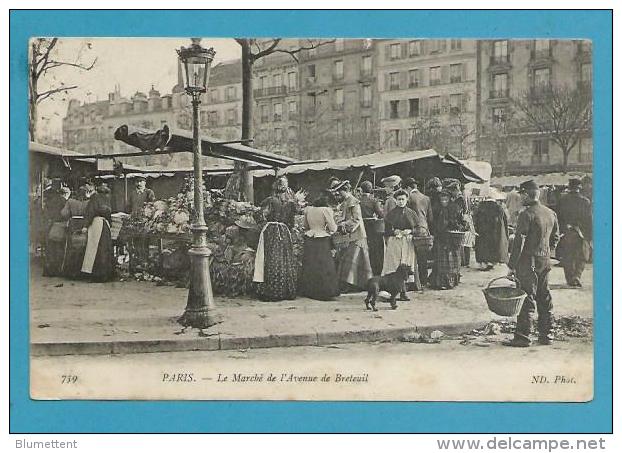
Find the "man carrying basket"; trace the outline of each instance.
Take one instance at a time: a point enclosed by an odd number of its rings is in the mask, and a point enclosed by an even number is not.
[[[551,329],[552,325],[552,298],[548,285],[548,275],[551,269],[551,249],[555,248],[559,239],[559,230],[557,217],[554,211],[542,205],[539,201],[540,189],[535,181],[529,180],[521,184],[519,191],[525,208],[519,215],[509,263],[510,276],[516,275],[519,281],[521,289],[527,293],[517,319],[517,324],[513,339],[503,343],[507,346],[518,347],[528,347],[531,343],[530,337],[533,315],[537,308],[538,316],[538,342],[543,345],[550,345],[552,341]]]

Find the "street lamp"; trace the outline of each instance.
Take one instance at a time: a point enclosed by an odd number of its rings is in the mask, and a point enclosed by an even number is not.
[[[209,268],[209,258],[211,253],[207,245],[207,228],[204,216],[203,184],[201,147],[199,135],[199,113],[200,95],[206,92],[211,64],[215,55],[213,48],[205,49],[200,44],[200,38],[192,38],[192,43],[190,47],[181,47],[177,52],[185,70],[185,92],[192,97],[193,123],[193,159],[194,181],[194,200],[195,216],[191,229],[193,237],[192,246],[189,251],[191,266],[190,285],[185,312],[177,321],[184,327],[192,327],[200,329],[205,329],[220,322],[220,318],[215,311]]]

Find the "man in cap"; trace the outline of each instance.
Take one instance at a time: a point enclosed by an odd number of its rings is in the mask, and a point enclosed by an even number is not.
[[[400,176],[396,175],[392,175],[382,179],[381,182],[383,184],[388,195],[384,205],[384,211],[385,215],[397,207],[397,203],[393,195],[394,192],[400,189],[402,180]]]
[[[561,260],[567,284],[573,287],[582,287],[580,279],[586,263],[590,256],[592,235],[592,217],[590,200],[580,193],[582,188],[581,181],[576,178],[570,178],[568,188],[568,193],[561,197],[558,208],[560,227],[563,237],[560,242],[557,255]]]
[[[550,257],[552,249],[556,247],[559,237],[559,229],[556,213],[539,202],[539,187],[535,181],[530,180],[521,184],[519,189],[525,208],[519,215],[510,258],[508,265],[511,276],[516,275],[522,288],[527,294],[517,319],[517,324],[513,340],[505,341],[503,345],[517,347],[528,347],[531,343],[530,337],[533,315],[537,308],[538,316],[538,342],[543,345],[550,345],[552,341],[551,329],[552,325],[552,298],[548,285],[548,275],[551,269]]]
[[[137,176],[135,179],[135,189],[130,193],[128,203],[126,210],[134,217],[142,217],[144,206],[147,202],[151,202],[155,201],[155,195],[153,190],[146,188],[146,179],[142,176]]]

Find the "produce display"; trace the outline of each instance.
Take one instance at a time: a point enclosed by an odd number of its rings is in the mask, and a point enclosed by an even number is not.
[[[260,232],[265,223],[261,208],[250,203],[226,199],[219,190],[204,190],[204,214],[208,230],[207,234],[208,246],[212,253],[210,265],[213,293],[232,297],[253,294],[254,288],[253,280],[255,252]],[[186,254],[191,242],[191,223],[194,216],[193,183],[192,178],[187,178],[178,195],[165,200],[159,200],[145,204],[142,217],[128,219],[124,225],[124,231],[129,236],[161,239],[164,244],[160,256],[156,256],[153,245],[145,253],[132,253],[132,259],[142,261],[133,266],[139,270],[133,278],[159,282],[165,279],[187,279],[190,262]],[[294,245],[294,251],[300,270],[301,266],[304,238],[303,215],[297,215],[294,227],[291,232]],[[296,200],[300,208],[305,205],[305,194],[299,191],[296,195]]]

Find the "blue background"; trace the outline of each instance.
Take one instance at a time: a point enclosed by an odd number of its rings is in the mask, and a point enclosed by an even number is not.
[[[239,11],[12,11],[10,18],[10,199],[10,266],[10,318],[11,322],[10,369],[10,430],[15,433],[40,432],[426,432],[610,432],[612,428],[612,73],[612,14],[607,11]],[[594,130],[594,175],[595,261],[594,283],[595,327],[595,399],[588,403],[412,403],[396,402],[374,403],[340,402],[53,402],[34,401],[29,399],[28,264],[28,141],[27,41],[32,36],[118,37],[123,36],[233,36],[454,37],[489,38],[498,37],[587,38],[593,40]]]

